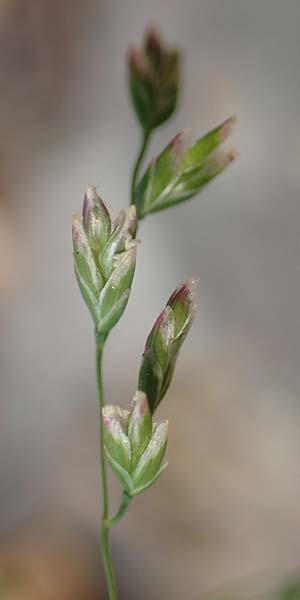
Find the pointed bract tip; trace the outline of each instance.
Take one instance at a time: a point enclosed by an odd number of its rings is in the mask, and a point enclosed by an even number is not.
[[[147,51],[161,52],[163,47],[163,42],[162,37],[157,28],[153,25],[146,30],[145,37],[145,47]]]
[[[81,249],[79,248],[85,246],[85,242],[86,240],[83,228],[82,222],[82,218],[80,214],[75,214],[73,215],[72,224],[72,233],[73,243],[76,248],[77,249]]]
[[[171,141],[169,145],[173,152],[174,158],[177,160],[181,158],[183,153],[186,148],[188,141],[190,137],[190,130],[188,129],[184,129],[184,130],[178,133]]]
[[[233,115],[226,120],[225,120],[222,126],[221,127],[220,135],[221,141],[222,142],[226,140],[233,130],[237,122],[237,118],[236,115]]]
[[[108,431],[110,430],[112,421],[111,420],[109,417],[103,414],[102,415],[102,421],[104,428]]]
[[[192,301],[194,301],[195,298],[197,294],[197,284],[199,283],[199,279],[195,278],[196,277],[191,277],[186,283],[185,285],[187,289],[189,294]]]
[[[143,53],[137,49],[131,46],[128,51],[128,63],[131,70],[141,76],[147,78],[152,76],[152,71],[151,66],[148,62]]]
[[[151,39],[151,40],[154,39],[158,42],[161,42],[162,38],[161,31],[160,33],[159,29],[156,24],[152,22],[153,23],[148,24],[148,25],[146,28],[144,36],[146,40]]]
[[[193,320],[197,307],[197,298],[198,292],[197,288],[199,281],[199,279],[193,277],[188,280],[186,284],[188,291],[189,299],[191,307],[191,314]]]
[[[212,162],[212,169],[217,171],[225,169],[231,162],[235,161],[238,157],[238,153],[235,149],[231,149],[225,152],[219,152],[213,157]]]
[[[131,205],[127,210],[127,220],[128,226],[127,224],[128,233],[132,236],[134,236],[136,232],[137,226],[137,216],[136,207],[135,205]]]
[[[115,220],[114,228],[124,232],[127,238],[135,234],[137,226],[137,219],[136,206],[132,204],[128,209],[122,208]]]
[[[112,422],[116,419],[117,415],[116,411],[116,407],[112,405],[107,405],[102,408],[102,418],[103,426],[108,430],[111,428]]]
[[[84,208],[86,204],[89,208],[89,210],[93,209],[96,205],[100,208],[104,208],[107,213],[107,211],[106,206],[97,192],[96,187],[90,184],[87,188],[84,198]]]
[[[86,196],[91,200],[98,198],[98,196],[96,188],[94,185],[90,184],[91,185],[88,185],[86,192]]]
[[[72,219],[72,227],[74,227],[76,229],[80,226],[82,225],[82,218],[80,214],[76,213],[74,213]]]
[[[111,221],[109,213],[104,203],[98,194],[95,186],[91,185],[87,189],[84,198],[82,214],[83,226],[90,243],[92,249],[98,252],[101,250],[107,241],[111,231]]]
[[[234,149],[230,149],[228,152],[227,157],[228,155],[228,161],[231,162],[235,161],[239,156],[239,152],[238,151]]]
[[[197,280],[194,278],[190,278],[188,281],[178,286],[172,294],[168,300],[167,305],[172,307],[176,302],[181,301],[188,301],[189,304],[193,305],[195,300],[196,294],[196,288]]]
[[[119,265],[128,266],[132,265],[136,263],[137,253],[137,244],[133,243],[132,243],[129,248],[120,254],[119,256],[117,255],[115,259],[115,265]]]
[[[143,418],[146,412],[149,408],[148,406],[148,402],[146,394],[143,392],[138,390],[135,394],[132,401],[132,415],[133,419],[135,419],[139,420]]]
[[[127,210],[127,215],[130,220],[135,221],[136,221],[136,207],[133,203]]]
[[[91,201],[90,200],[87,193],[86,193],[84,197],[82,214],[84,223],[85,222],[87,222],[91,215],[92,209]]]
[[[126,428],[126,424],[128,419],[129,413],[128,411],[123,409],[118,406],[112,405],[105,405],[102,409],[102,422],[105,429],[111,432],[115,433],[120,430],[124,431]]]
[[[168,434],[168,426],[169,424],[167,420],[160,423],[155,430],[152,439],[153,448],[152,449],[154,455],[162,445],[166,442]]]

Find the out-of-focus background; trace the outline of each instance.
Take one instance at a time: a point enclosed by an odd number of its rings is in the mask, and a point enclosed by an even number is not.
[[[192,274],[199,277],[198,315],[179,362],[174,382],[159,413],[170,420],[169,466],[157,486],[135,500],[123,522],[114,530],[112,547],[122,599],[252,598],[277,585],[300,567],[300,312],[300,109],[300,0],[147,0],[2,0],[0,7],[0,355],[1,406],[0,439],[0,597],[6,600],[99,600],[105,598],[97,538],[101,507],[97,441],[97,412],[91,320],[77,288],[73,273],[70,228],[71,215],[80,210],[86,184],[94,183],[114,214],[128,202],[129,175],[139,142],[139,132],[129,102],[126,80],[125,55],[129,43],[139,44],[146,25],[156,24],[170,44],[178,44],[184,52],[182,97],[176,117],[155,135],[149,156],[159,150],[179,130],[188,125],[196,138],[235,112],[240,122],[231,143],[240,150],[240,159],[194,200],[143,221],[135,286],[126,313],[111,336],[105,358],[106,400],[126,406],[135,390],[138,366],[147,332],[173,287]],[[114,507],[119,499],[119,486],[112,476],[111,485]]]

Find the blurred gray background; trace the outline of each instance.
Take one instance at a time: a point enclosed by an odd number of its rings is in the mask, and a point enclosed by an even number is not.
[[[98,567],[97,535],[101,509],[97,441],[97,417],[92,324],[76,285],[73,272],[70,227],[72,214],[80,210],[86,185],[93,183],[114,214],[128,203],[129,177],[139,141],[139,133],[127,94],[125,55],[129,43],[139,45],[146,25],[157,25],[168,43],[183,48],[183,87],[177,116],[157,132],[148,157],[160,150],[180,128],[191,127],[195,139],[235,112],[239,123],[230,143],[240,151],[240,159],[194,200],[143,221],[135,284],[126,313],[110,337],[105,358],[106,400],[127,406],[135,390],[140,357],[150,326],[176,284],[192,275],[199,277],[198,316],[178,364],[175,380],[159,413],[170,420],[169,465],[159,484],[134,502],[122,524],[113,532],[113,549],[122,598],[192,600],[218,594],[242,597],[281,580],[300,565],[300,432],[300,314],[300,201],[300,71],[300,0],[164,0],[72,0],[2,0],[0,7],[0,356],[1,405],[0,438],[0,573],[13,579],[3,599],[100,599],[102,580]],[[96,582],[90,591],[75,582],[81,567],[83,580]],[[118,503],[119,487],[112,477],[113,507]]]

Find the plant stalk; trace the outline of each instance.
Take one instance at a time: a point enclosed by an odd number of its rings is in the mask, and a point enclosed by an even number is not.
[[[112,525],[116,524],[121,520],[125,513],[132,499],[124,490],[122,497],[119,509],[117,513],[114,517],[110,519],[110,525]]]
[[[117,600],[117,591],[115,578],[113,570],[109,541],[109,534],[111,523],[108,516],[108,497],[107,480],[105,460],[105,453],[103,439],[102,409],[104,405],[102,377],[102,361],[103,349],[106,338],[106,336],[101,335],[96,332],[96,364],[97,382],[99,409],[100,451],[100,465],[102,485],[102,501],[103,509],[100,535],[101,549],[105,573],[108,592],[109,596],[109,600]]]
[[[140,169],[149,143],[151,134],[151,130],[143,130],[143,134],[141,146],[137,157],[132,176],[131,189],[131,204],[135,204],[134,194]]]
[[[102,518],[100,537],[102,556],[105,574],[109,600],[117,600],[118,595],[117,592],[116,582],[113,569],[111,555],[110,551],[109,536],[110,529],[111,523],[109,519]]]

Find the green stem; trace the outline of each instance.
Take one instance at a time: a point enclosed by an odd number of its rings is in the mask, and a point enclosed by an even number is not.
[[[100,537],[102,554],[103,562],[106,578],[107,587],[109,596],[109,600],[117,600],[117,590],[115,578],[113,570],[112,561],[110,551],[109,536],[110,528],[111,524],[109,519],[102,519]]]
[[[105,455],[103,439],[102,409],[104,405],[103,391],[102,376],[102,359],[103,349],[105,341],[105,336],[99,335],[96,331],[96,362],[97,384],[98,395],[99,409],[99,417],[100,421],[99,425],[100,433],[100,466],[101,470],[102,490],[103,512],[103,519],[108,519],[108,500],[107,481],[105,461]]]
[[[134,195],[136,186],[140,168],[142,164],[149,142],[151,134],[151,130],[144,130],[142,140],[141,146],[138,154],[132,176],[131,189],[131,204],[135,204]]]
[[[96,332],[96,363],[97,381],[99,408],[99,414],[100,422],[99,426],[100,432],[100,462],[102,486],[102,498],[103,508],[100,539],[102,555],[107,585],[109,596],[109,600],[117,600],[117,592],[115,579],[113,571],[109,542],[109,532],[111,523],[108,517],[108,497],[107,480],[105,460],[105,453],[103,439],[102,409],[104,404],[102,378],[102,359],[103,349],[106,338],[106,336],[101,335]]]
[[[114,517],[110,519],[110,524],[112,525],[117,523],[121,520],[125,513],[128,507],[128,506],[132,499],[124,490],[122,497],[119,509],[117,513]]]

